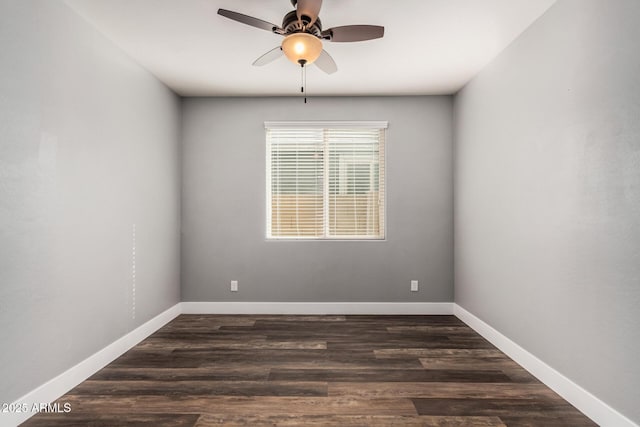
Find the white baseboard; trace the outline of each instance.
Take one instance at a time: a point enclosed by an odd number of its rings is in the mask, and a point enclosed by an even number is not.
[[[181,302],[183,314],[233,314],[312,315],[453,315],[453,303],[411,303],[395,302],[391,303],[377,302]]]
[[[17,413],[0,413],[0,426],[17,426],[38,412],[31,410],[34,404],[48,404],[59,398],[82,382],[149,336],[176,317],[181,314],[181,304],[177,304],[165,311],[114,342],[76,365],[12,403],[14,408],[20,405],[28,408],[27,412]]]
[[[609,427],[639,427],[635,423],[580,386],[569,379],[477,317],[458,305],[454,303],[454,314],[461,320],[498,348],[516,362],[599,425]]]

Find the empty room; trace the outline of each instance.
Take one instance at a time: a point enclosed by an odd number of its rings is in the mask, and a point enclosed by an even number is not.
[[[404,0],[0,0],[0,426],[108,426],[331,426],[638,427],[640,423],[640,4],[639,0]]]

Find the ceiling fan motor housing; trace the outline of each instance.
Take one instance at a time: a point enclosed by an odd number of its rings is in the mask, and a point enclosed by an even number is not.
[[[305,32],[320,37],[322,33],[322,25],[319,18],[310,26],[311,19],[306,16],[302,16],[302,23],[298,19],[296,10],[293,10],[285,15],[282,26],[286,34],[290,34],[300,32]],[[292,0],[293,4],[297,0]]]

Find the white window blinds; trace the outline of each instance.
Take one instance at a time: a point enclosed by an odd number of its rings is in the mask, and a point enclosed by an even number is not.
[[[266,122],[267,155],[267,238],[278,239],[385,239],[385,142],[386,122],[326,123],[282,123]]]

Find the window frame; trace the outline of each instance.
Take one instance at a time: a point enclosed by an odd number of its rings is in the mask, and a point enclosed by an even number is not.
[[[387,182],[388,168],[387,163],[388,141],[388,121],[264,121],[265,135],[265,204],[264,231],[265,241],[272,242],[386,242],[388,238]],[[347,236],[332,237],[324,235],[320,237],[314,236],[269,236],[269,222],[271,218],[270,210],[271,206],[271,169],[269,145],[267,141],[267,130],[276,128],[289,129],[359,129],[380,129],[384,134],[382,160],[384,164],[384,174],[380,183],[384,187],[383,216],[382,225],[384,232],[382,237],[374,237],[358,236],[351,238]],[[328,206],[324,199],[323,193],[323,209],[326,213]]]

